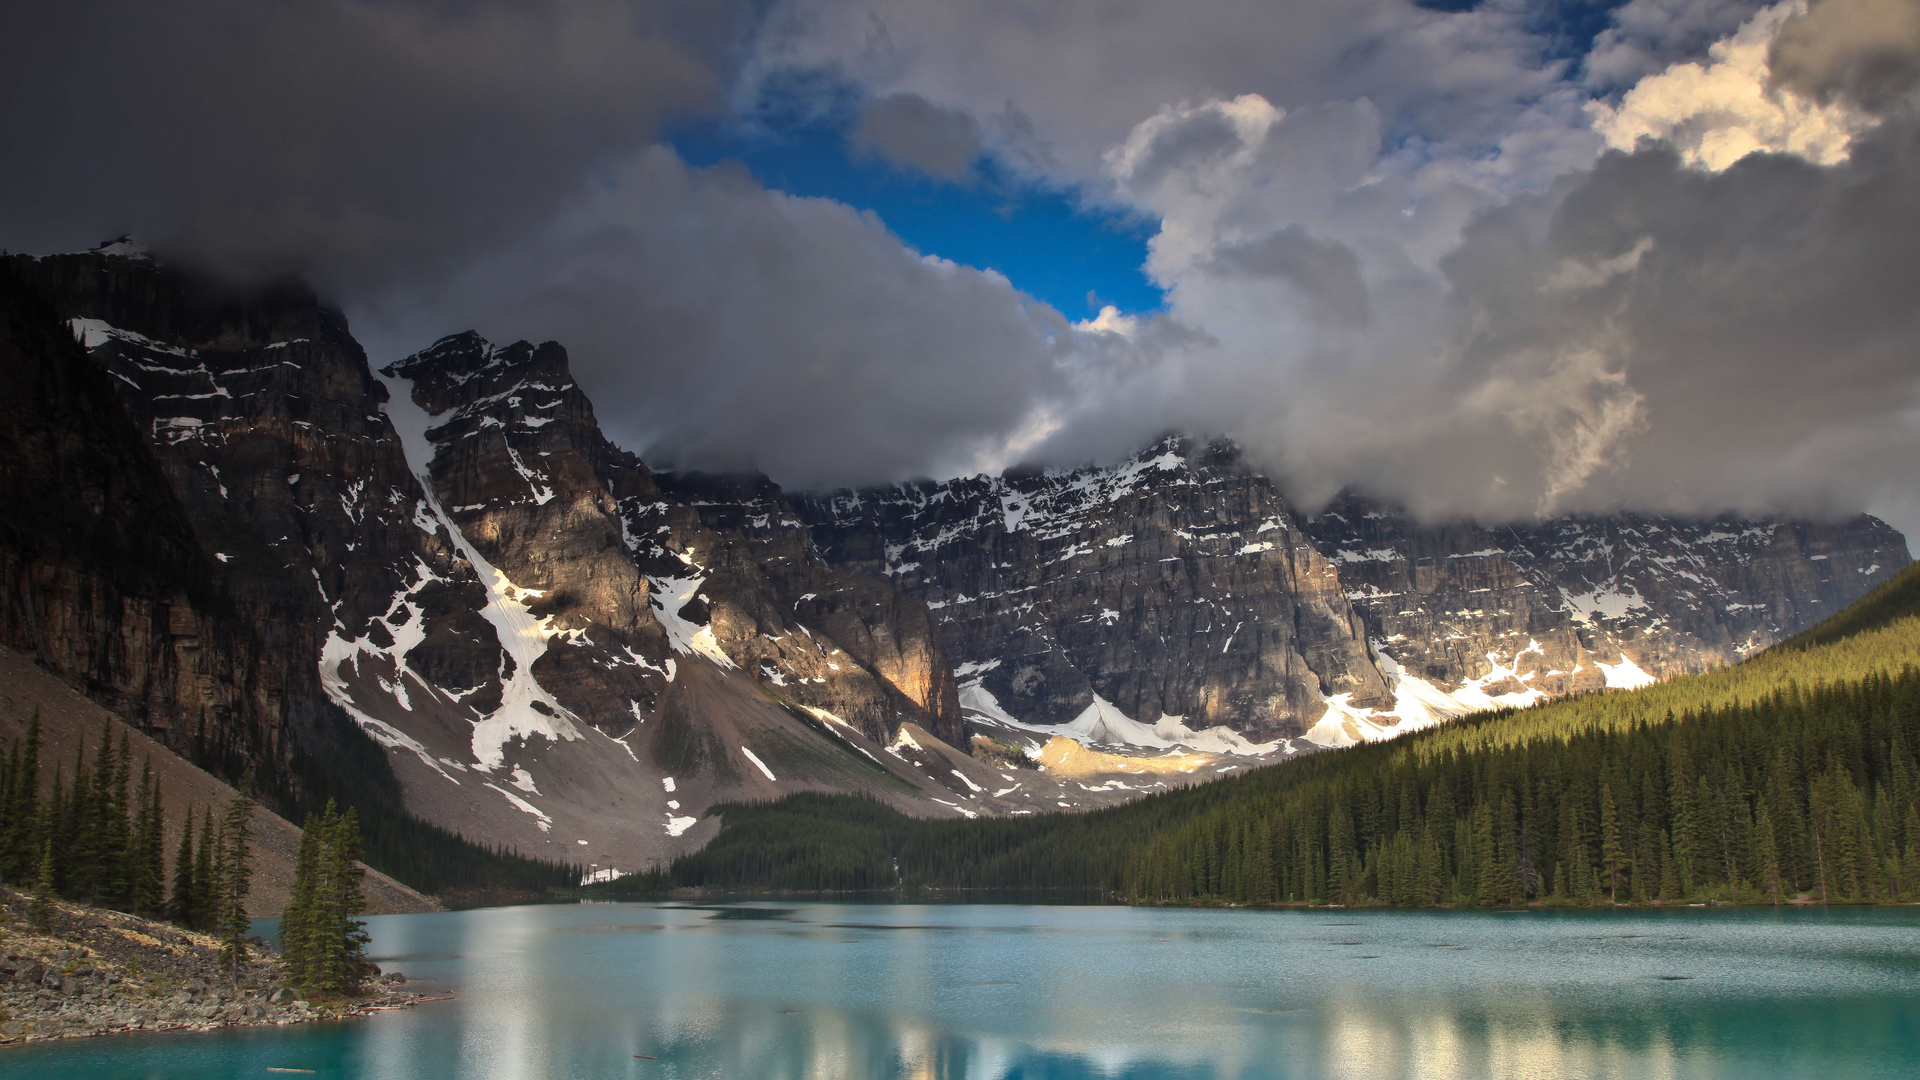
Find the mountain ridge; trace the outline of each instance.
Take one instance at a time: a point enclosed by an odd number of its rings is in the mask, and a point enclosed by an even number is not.
[[[290,738],[324,749],[336,707],[382,746],[410,811],[426,821],[606,875],[635,872],[699,847],[718,829],[706,806],[807,792],[862,792],[900,810],[943,818],[1107,806],[1283,757],[1434,724],[1473,709],[1605,686],[1609,668],[1630,675],[1716,663],[1738,633],[1784,634],[1906,564],[1905,542],[1871,518],[1836,526],[1760,522],[1684,555],[1663,546],[1682,523],[1646,521],[1569,550],[1632,549],[1638,562],[1560,559],[1471,526],[1427,527],[1348,501],[1366,531],[1300,513],[1227,444],[1165,441],[1114,465],[902,484],[859,492],[786,492],[764,477],[655,472],[607,439],[562,347],[454,334],[376,371],[339,314],[293,284],[229,295],[148,261],[98,254],[8,260],[15,272],[44,290],[144,434],[217,579],[291,686]],[[1627,595],[1643,602],[1574,619],[1570,596]],[[1678,604],[1747,605],[1686,624]],[[1522,595],[1547,596],[1509,621],[1486,615]],[[1692,522],[1690,546],[1719,526]]]

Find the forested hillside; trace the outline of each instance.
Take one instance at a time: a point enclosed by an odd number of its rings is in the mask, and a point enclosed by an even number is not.
[[[1920,896],[1920,668],[1920,570],[1911,567],[1839,615],[1743,664],[1630,692],[1590,695],[1524,710],[1485,714],[1387,743],[1313,756],[1100,813],[992,821],[914,822],[868,802],[815,797],[729,809],[714,843],[671,868],[677,884],[812,889],[1100,886],[1139,902],[1320,903],[1418,905],[1521,903],[1883,901]]]

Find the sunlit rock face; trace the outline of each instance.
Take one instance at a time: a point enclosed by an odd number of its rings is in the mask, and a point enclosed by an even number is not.
[[[799,502],[828,560],[895,581],[933,608],[961,677],[961,702],[974,723],[1068,724],[1110,707],[1145,725],[1170,716],[1195,731],[1222,724],[1262,741],[1302,736],[1323,747],[1383,737],[1483,708],[1525,704],[1582,690],[1627,686],[1738,660],[1837,611],[1910,561],[1902,536],[1865,515],[1834,524],[1733,519],[1693,522],[1629,515],[1485,529],[1472,523],[1426,524],[1356,496],[1345,496],[1315,515],[1302,515],[1228,446],[1169,439],[1112,468],[1035,471],[817,495]]]

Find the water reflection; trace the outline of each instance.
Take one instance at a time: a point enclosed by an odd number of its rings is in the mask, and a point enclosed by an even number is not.
[[[124,1037],[0,1054],[0,1076],[227,1078],[274,1068],[310,1068],[320,1077],[518,1080],[625,1077],[797,1080],[1022,1080],[1087,1077],[1330,1080],[1607,1077],[1908,1076],[1920,1046],[1920,911],[1492,914],[1159,911],[1105,907],[787,905],[595,905],[502,909],[373,920],[375,956],[457,999],[349,1024],[203,1035]]]

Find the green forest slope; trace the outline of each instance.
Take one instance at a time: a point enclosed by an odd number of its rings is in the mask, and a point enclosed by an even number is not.
[[[1513,903],[1880,901],[1920,898],[1920,669],[1920,564],[1915,564],[1834,618],[1735,667],[1625,692],[1599,694],[1469,718],[1393,741],[1298,759],[1229,779],[1090,814],[968,821],[917,821],[857,799],[811,796],[725,809],[723,829],[708,847],[675,863],[669,874],[677,885],[798,889],[1101,887],[1138,902],[1330,903],[1410,906]]]

